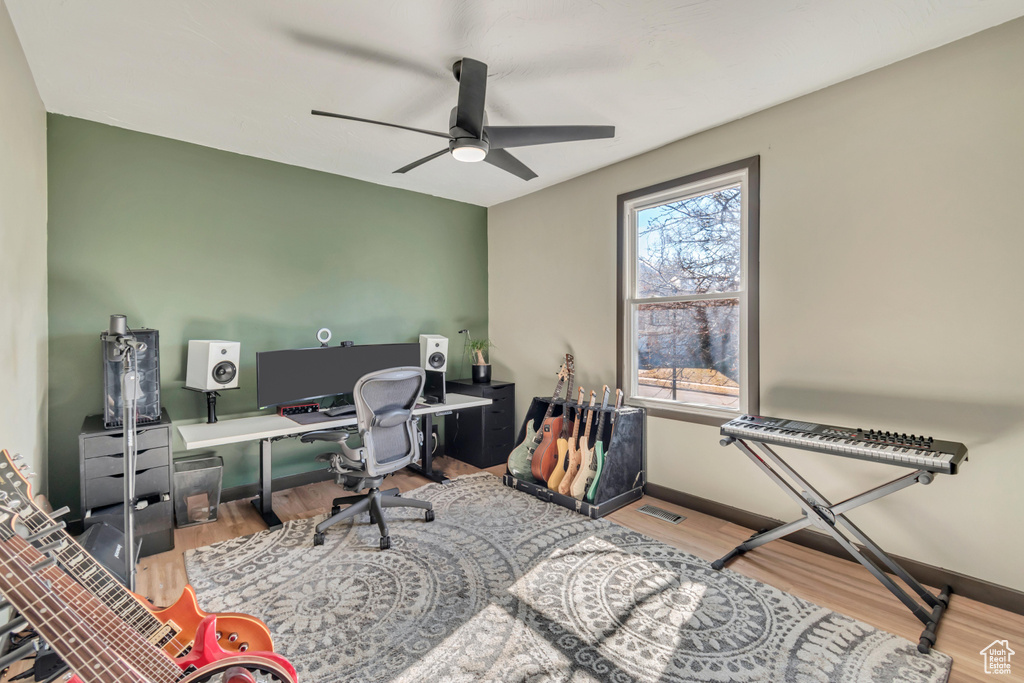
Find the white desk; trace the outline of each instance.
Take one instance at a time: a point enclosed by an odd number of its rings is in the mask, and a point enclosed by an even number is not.
[[[271,443],[275,440],[300,436],[305,433],[320,430],[356,426],[357,420],[353,414],[345,417],[308,424],[300,424],[287,417],[276,415],[264,415],[224,420],[211,424],[205,423],[177,426],[186,450],[253,441],[260,441],[260,467],[259,492],[253,502],[270,529],[280,528],[282,523],[271,506]],[[444,482],[444,477],[432,469],[431,444],[432,419],[434,415],[446,414],[452,411],[488,405],[492,403],[491,399],[448,393],[446,403],[417,406],[412,413],[425,419],[422,464],[409,467],[435,481]]]

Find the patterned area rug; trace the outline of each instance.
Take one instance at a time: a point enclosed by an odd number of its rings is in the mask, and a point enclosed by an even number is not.
[[[665,681],[793,682],[946,681],[952,660],[944,654],[920,655],[912,643],[727,570],[715,573],[707,562],[638,533],[607,521],[594,521],[503,486],[497,477],[483,473],[458,478],[446,486],[430,484],[406,495],[433,501],[437,521],[425,523],[419,511],[387,510],[393,549],[379,552],[377,528],[365,519],[329,529],[325,546],[312,547],[313,526],[323,517],[290,522],[277,532],[262,532],[185,553],[187,571],[206,611],[247,611],[269,623],[278,648],[299,670],[301,683],[463,681]]]

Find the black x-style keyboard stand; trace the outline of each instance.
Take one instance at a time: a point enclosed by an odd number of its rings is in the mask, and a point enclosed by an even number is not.
[[[797,473],[774,451],[767,445],[750,439],[763,453],[764,457],[755,452],[745,440],[730,436],[720,440],[723,446],[734,444],[803,509],[804,516],[797,520],[755,535],[712,564],[713,569],[720,570],[732,559],[762,545],[813,525],[827,532],[855,559],[866,568],[926,626],[919,639],[918,650],[926,655],[935,643],[938,624],[948,606],[951,589],[948,585],[936,596],[916,580],[846,517],[846,512],[917,483],[928,485],[935,475],[927,470],[918,470],[835,504],[830,502]],[[898,577],[921,597],[920,602],[902,588],[844,534],[840,527],[845,527],[846,532],[879,560],[882,565]],[[801,488],[802,492],[775,470],[773,465]]]

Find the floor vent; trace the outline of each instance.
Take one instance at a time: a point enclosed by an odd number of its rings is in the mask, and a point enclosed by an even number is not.
[[[649,504],[646,504],[638,509],[639,512],[674,524],[678,524],[685,519],[685,517]]]

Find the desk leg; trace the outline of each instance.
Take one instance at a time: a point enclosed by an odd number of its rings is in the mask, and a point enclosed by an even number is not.
[[[445,484],[450,480],[441,472],[433,468],[431,443],[432,441],[432,414],[428,413],[423,415],[424,425],[424,438],[423,449],[421,457],[421,463],[414,463],[407,466],[407,468],[437,483]]]
[[[271,459],[271,439],[262,439],[260,443],[260,464],[259,491],[257,496],[252,501],[270,531],[280,528],[283,524],[272,508],[272,482]]]

